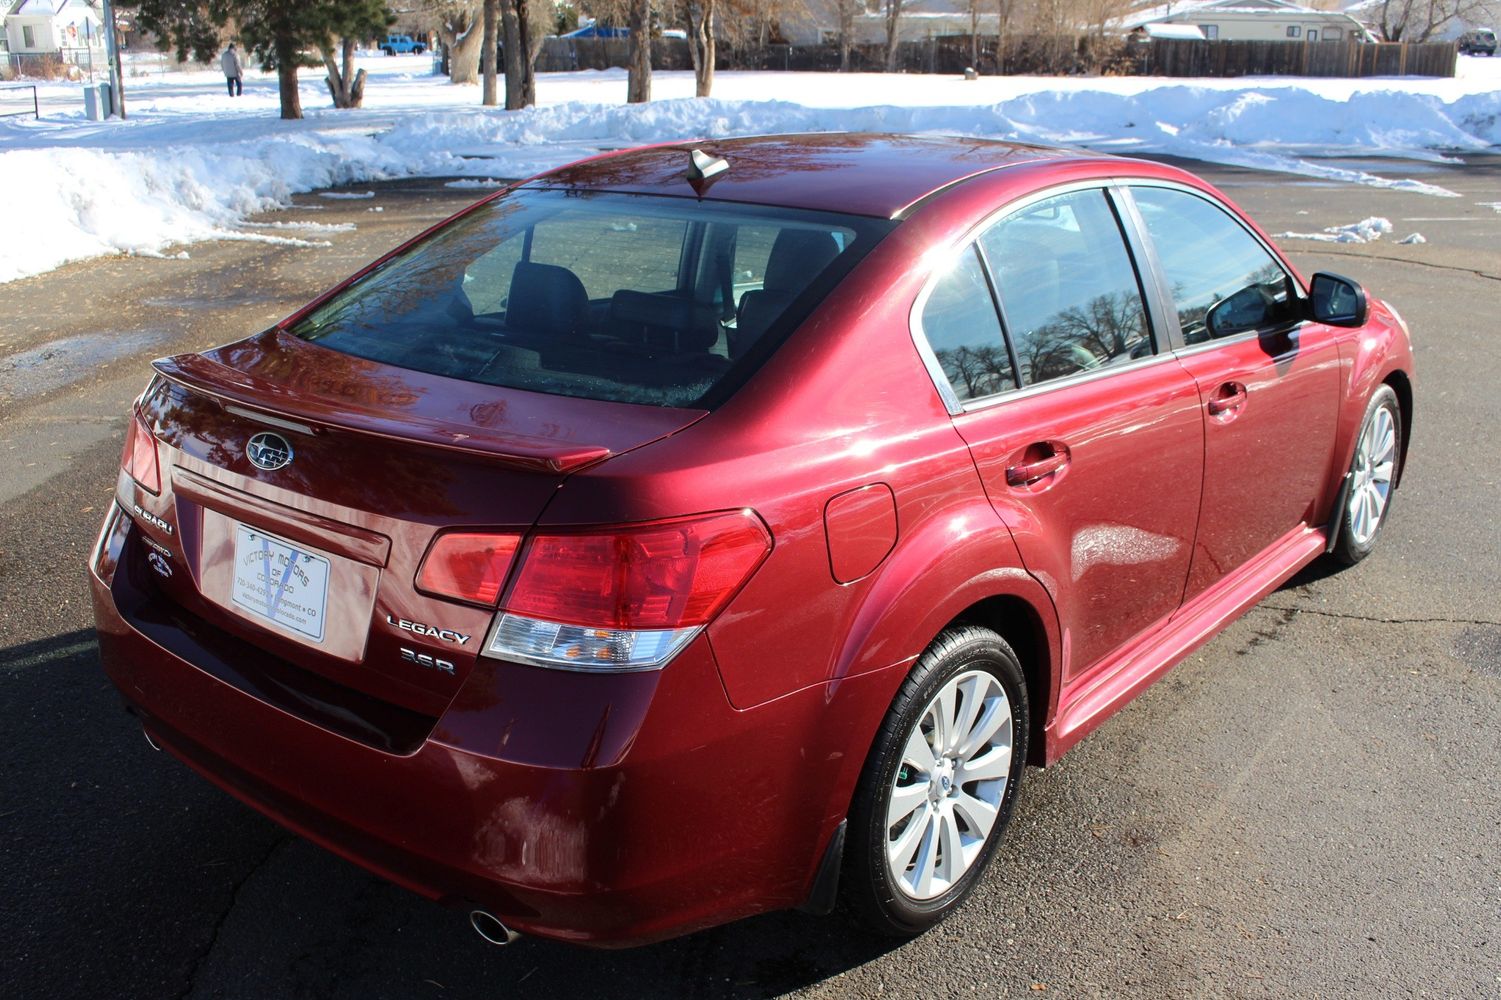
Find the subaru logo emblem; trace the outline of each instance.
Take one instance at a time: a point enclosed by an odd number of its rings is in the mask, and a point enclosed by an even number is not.
[[[252,436],[246,447],[246,455],[254,466],[267,471],[274,471],[284,467],[290,463],[294,454],[291,444],[280,435],[272,432],[263,432]]]

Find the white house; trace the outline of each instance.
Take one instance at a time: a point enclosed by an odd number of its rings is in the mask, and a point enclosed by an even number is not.
[[[16,55],[56,53],[86,49],[103,49],[101,4],[80,0],[14,0],[5,17],[5,33],[11,53]]]
[[[905,0],[897,36],[904,41],[919,41],[927,38],[970,34],[971,23],[966,0]],[[804,0],[801,4],[789,6],[779,17],[779,26],[782,36],[793,45],[816,45],[837,40],[838,15],[835,0]],[[884,43],[886,30],[882,4],[877,0],[865,0],[864,4],[858,4],[853,22],[852,41],[857,44]],[[995,35],[998,16],[993,2],[985,0],[979,19],[979,34]]]
[[[1192,25],[1207,39],[1273,41],[1339,41],[1344,40],[1375,41],[1368,28],[1347,13],[1312,9],[1286,0],[1189,0],[1136,12],[1122,21],[1121,26],[1126,29],[1162,24]]]

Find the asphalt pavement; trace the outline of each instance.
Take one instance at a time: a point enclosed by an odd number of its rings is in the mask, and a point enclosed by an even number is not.
[[[1356,568],[1334,574],[1317,565],[1280,589],[1047,771],[1028,771],[1010,834],[974,901],[945,924],[909,944],[870,940],[837,919],[777,913],[631,952],[596,952],[527,938],[503,950],[482,944],[464,920],[290,835],[147,746],[97,665],[83,563],[111,496],[129,400],[143,387],[150,358],[232,340],[264,327],[368,259],[474,198],[431,181],[373,185],[368,201],[304,197],[277,218],[355,223],[320,249],[229,242],[191,246],[186,261],[112,257],[6,285],[0,335],[0,969],[0,998],[246,998],[649,997],[1501,997],[1501,490],[1501,208],[1501,158],[1473,158],[1467,164],[1365,164],[1391,176],[1416,176],[1461,194],[1449,199],[1217,167],[1197,167],[1274,232],[1311,232],[1377,215],[1392,219],[1394,235],[1369,246],[1282,241],[1300,268],[1347,273],[1397,305],[1414,330],[1418,368],[1412,457],[1377,553]],[[1414,231],[1428,242],[1396,245]]]

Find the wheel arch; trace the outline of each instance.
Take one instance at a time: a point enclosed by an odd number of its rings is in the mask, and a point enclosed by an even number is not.
[[[1056,675],[1048,634],[1041,612],[1029,601],[1013,593],[1003,593],[984,598],[966,608],[940,630],[938,634],[952,627],[969,624],[985,627],[1001,636],[1017,656],[1025,678],[1030,711],[1028,731],[1028,763],[1043,767],[1047,758],[1045,746],[1047,723],[1052,714],[1056,689]]]
[[[1397,396],[1401,420],[1401,447],[1398,466],[1393,486],[1400,487],[1409,452],[1414,401],[1411,380],[1405,372],[1399,368],[1391,371],[1383,380],[1383,384],[1390,386]]]

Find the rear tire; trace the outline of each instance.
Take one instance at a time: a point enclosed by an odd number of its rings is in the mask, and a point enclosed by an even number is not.
[[[1339,514],[1338,537],[1331,554],[1340,564],[1353,565],[1366,557],[1373,549],[1388,518],[1393,497],[1397,469],[1401,468],[1402,450],[1402,415],[1396,394],[1389,385],[1382,385],[1372,394],[1356,442],[1343,509]]]
[[[1023,672],[1015,654],[998,634],[980,626],[966,625],[946,629],[920,657],[895,698],[876,736],[853,801],[841,888],[842,903],[861,923],[886,936],[912,936],[930,928],[958,908],[978,884],[1009,820],[1027,754],[1029,709]]]

